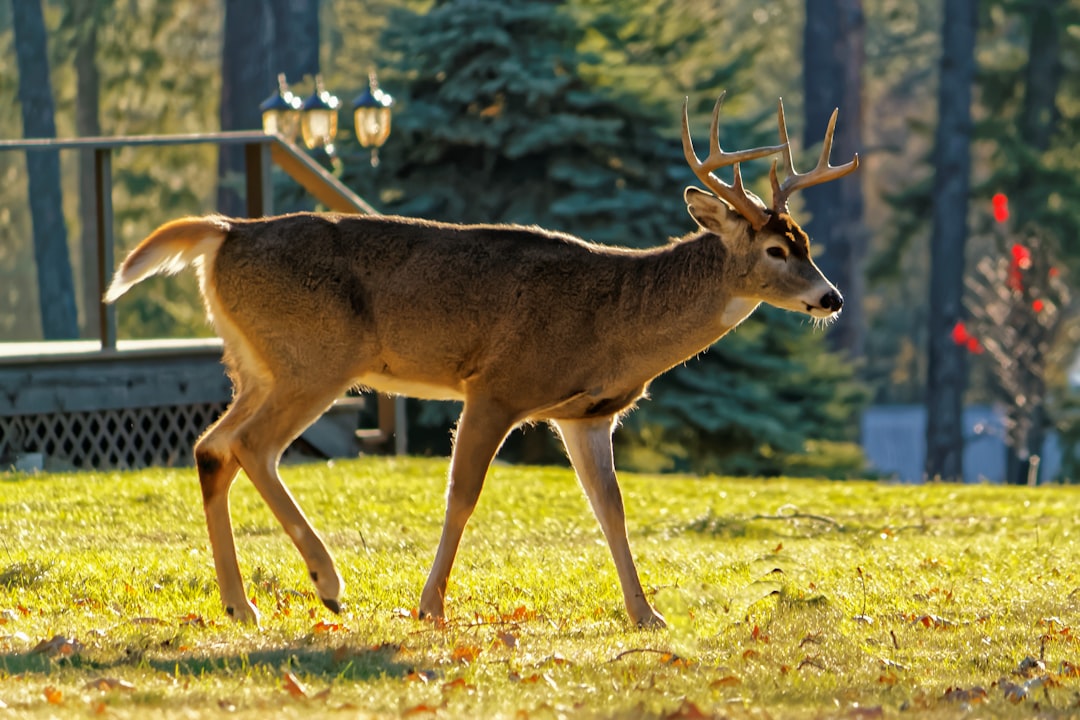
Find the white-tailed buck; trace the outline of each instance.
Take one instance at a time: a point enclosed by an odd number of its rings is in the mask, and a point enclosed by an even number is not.
[[[778,111],[781,145],[730,152],[721,151],[717,132],[722,95],[712,114],[709,156],[701,162],[693,150],[684,103],[682,137],[687,162],[711,194],[689,186],[684,199],[699,229],[683,237],[643,250],[603,246],[534,227],[448,224],[408,218],[303,213],[260,219],[189,217],[163,224],[130,253],[117,271],[105,298],[112,303],[142,279],[196,265],[208,316],[224,342],[224,358],[236,390],[230,407],[197,441],[195,455],[220,591],[228,615],[257,623],[258,613],[246,596],[235,550],[228,495],[241,467],[296,545],[325,606],[338,613],[343,583],[328,550],[279,478],[278,461],[286,446],[348,389],[358,387],[421,398],[462,400],[464,405],[454,436],[444,529],[418,608],[423,616],[442,618],[448,577],[465,527],[480,494],[488,467],[509,432],[522,423],[547,421],[559,435],[610,546],[631,621],[643,627],[665,625],[646,598],[628,545],[623,505],[613,463],[611,435],[618,418],[632,408],[654,377],[701,352],[745,319],[762,302],[825,319],[841,311],[842,297],[812,262],[807,236],[788,214],[787,199],[795,190],[841,177],[857,169],[858,158],[838,168],[828,165],[836,114],[830,120],[817,168],[802,175],[793,169],[781,102]],[[773,161],[771,207],[744,188],[738,163],[781,152],[787,176],[781,184]],[[734,183],[721,182],[712,171],[734,164]]]

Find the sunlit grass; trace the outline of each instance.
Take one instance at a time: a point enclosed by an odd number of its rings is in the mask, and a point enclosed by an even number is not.
[[[26,716],[184,717],[225,710],[237,716],[484,717],[891,717],[915,710],[922,716],[995,716],[1069,716],[1078,710],[1080,650],[1070,626],[1077,621],[1078,492],[1072,488],[1015,488],[624,475],[623,483],[631,542],[645,586],[671,628],[649,633],[629,627],[606,544],[569,469],[495,466],[464,541],[448,592],[449,622],[441,628],[411,618],[437,543],[443,511],[446,463],[440,460],[366,460],[285,467],[282,475],[334,553],[347,584],[344,615],[334,617],[315,598],[300,558],[250,485],[242,477],[231,495],[242,569],[264,619],[261,630],[231,624],[220,607],[194,470],[6,476],[0,487],[0,703]],[[1033,681],[1015,674],[1026,657],[1043,662]]]

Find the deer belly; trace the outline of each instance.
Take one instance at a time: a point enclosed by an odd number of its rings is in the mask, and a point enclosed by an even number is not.
[[[406,379],[384,374],[370,373],[362,375],[355,380],[358,385],[383,393],[429,400],[464,400],[463,392],[455,388],[440,384]]]

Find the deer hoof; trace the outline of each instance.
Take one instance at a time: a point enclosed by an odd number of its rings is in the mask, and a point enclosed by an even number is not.
[[[655,611],[650,609],[649,613],[640,617],[635,621],[638,628],[650,630],[659,630],[667,627],[666,621],[660,614]]]
[[[225,611],[232,619],[238,623],[258,627],[260,618],[257,610],[246,602],[235,606],[226,606]]]

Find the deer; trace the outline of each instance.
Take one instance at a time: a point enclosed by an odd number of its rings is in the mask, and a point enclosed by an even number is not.
[[[729,152],[720,148],[719,125],[723,93],[712,111],[709,155],[700,161],[690,136],[687,101],[682,106],[682,145],[689,167],[709,192],[690,185],[683,195],[697,228],[689,234],[643,250],[595,244],[567,234],[518,225],[448,223],[396,216],[305,213],[250,219],[211,215],[176,219],[157,228],[125,257],[103,298],[111,304],[141,280],[195,266],[208,319],[223,342],[223,361],[234,388],[227,410],[195,441],[194,455],[220,596],[227,616],[258,626],[260,614],[245,593],[231,523],[229,493],[241,468],[300,553],[323,605],[340,614],[344,583],[326,545],[282,481],[277,466],[286,447],[342,395],[354,388],[426,399],[463,401],[462,410],[454,430],[443,529],[418,606],[419,617],[444,620],[448,580],[464,531],[478,501],[490,465],[508,434],[522,424],[548,423],[558,435],[608,544],[631,623],[644,628],[664,628],[666,621],[647,599],[629,546],[624,506],[613,459],[612,434],[620,419],[634,408],[654,378],[704,351],[765,303],[826,321],[840,313],[844,298],[814,264],[807,235],[789,213],[788,201],[793,192],[855,172],[860,159],[835,167],[829,164],[837,111],[832,114],[816,168],[799,174],[794,167],[781,98],[777,105],[780,144]],[[775,157],[770,172],[771,206],[744,186],[739,163],[781,153],[786,179],[779,181]],[[724,182],[714,171],[733,166],[733,183]]]

